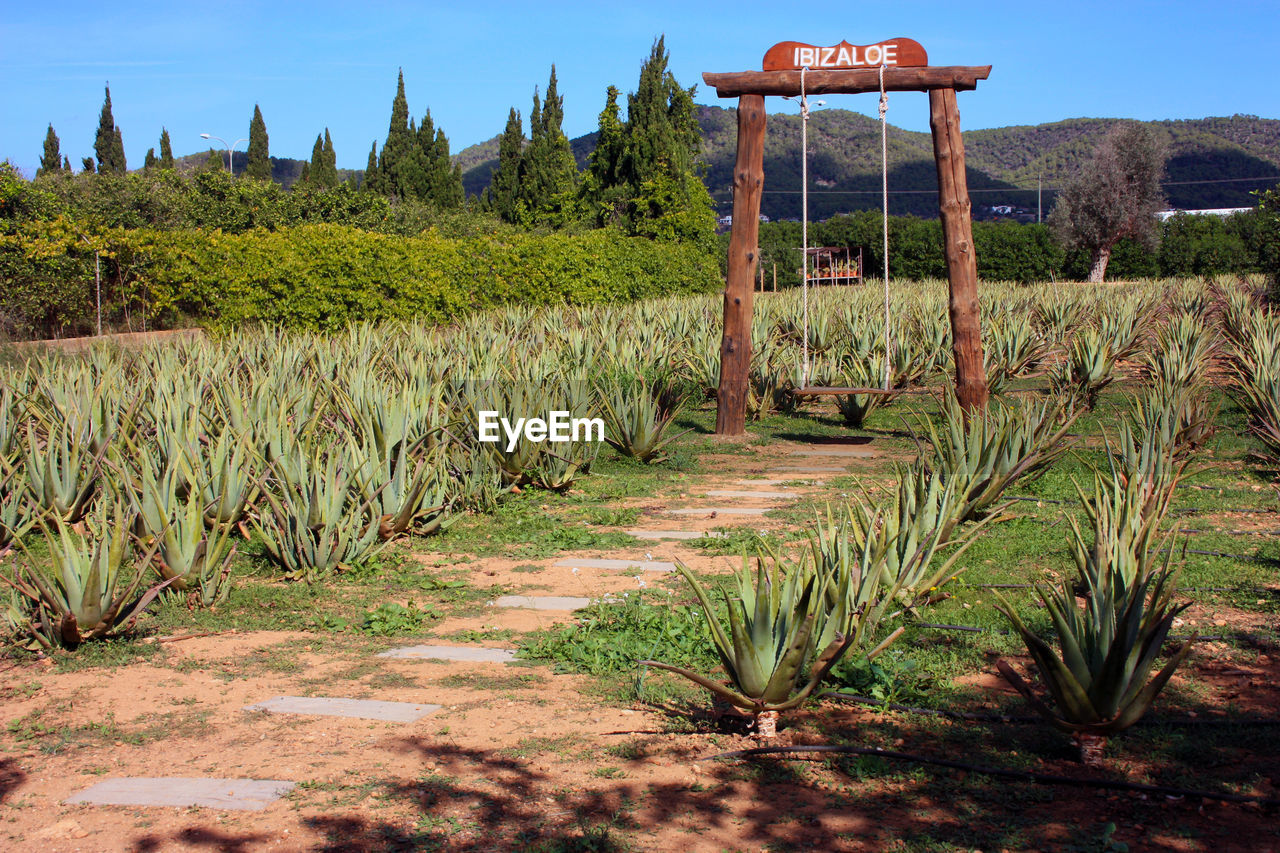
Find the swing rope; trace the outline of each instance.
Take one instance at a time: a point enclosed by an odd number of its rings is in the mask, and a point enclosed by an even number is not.
[[[803,303],[803,365],[801,387],[808,387],[810,375],[809,338],[808,262],[808,210],[807,191],[808,187],[807,168],[808,157],[807,144],[807,125],[809,117],[809,111],[805,87],[805,76],[808,66],[802,66],[800,76],[800,104],[802,123],[801,129],[802,133],[802,281]]]
[[[803,313],[801,389],[808,389],[810,379],[808,265],[809,250],[808,231],[808,169],[807,126],[810,115],[805,84],[808,67],[803,65],[800,70],[800,95],[802,154],[802,292]],[[889,392],[891,368],[891,322],[889,288],[888,201],[887,162],[887,119],[888,97],[884,81],[886,65],[882,64],[879,69],[880,100],[878,109],[881,126],[882,158],[882,238],[884,297],[884,323],[883,338],[885,352],[883,370],[882,391]]]
[[[888,98],[884,83],[884,74],[886,65],[882,64],[879,70],[879,81],[880,89],[879,112],[882,134],[882,213],[883,235],[884,285],[884,363],[883,390],[888,391],[890,380],[890,321],[889,276],[888,221],[887,147],[887,117]]]

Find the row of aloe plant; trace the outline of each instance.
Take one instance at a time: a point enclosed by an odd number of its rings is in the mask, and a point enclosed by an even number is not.
[[[468,318],[448,329],[355,326],[334,336],[253,332],[207,343],[185,343],[134,354],[96,350],[81,358],[42,357],[0,369],[0,549],[40,533],[41,521],[56,538],[62,525],[88,537],[104,505],[121,506],[145,556],[160,543],[145,571],[204,603],[217,602],[227,590],[224,556],[254,530],[288,576],[315,579],[367,555],[390,537],[441,530],[460,512],[490,510],[506,491],[529,487],[565,489],[590,469],[594,448],[480,446],[473,437],[477,405],[496,396],[500,405],[532,405],[535,398],[602,416],[612,446],[641,461],[660,461],[669,448],[682,400],[714,389],[718,359],[717,304],[708,298],[548,311],[523,308]],[[992,361],[1010,378],[1041,366],[1070,329],[1058,321],[1095,322],[1117,304],[1106,291],[1087,288],[1068,296],[1042,288],[991,287],[986,312],[1008,320],[990,324]],[[810,337],[816,363],[834,364],[830,381],[850,385],[881,378],[884,347],[874,293],[816,295]],[[948,368],[945,285],[933,282],[895,294],[890,346],[891,386],[902,391]],[[786,391],[800,379],[799,297],[782,295],[758,303],[754,373],[760,412],[799,405]],[[885,397],[855,394],[840,403],[848,422],[859,423]],[[1150,296],[1164,287],[1153,283],[1142,291]]]

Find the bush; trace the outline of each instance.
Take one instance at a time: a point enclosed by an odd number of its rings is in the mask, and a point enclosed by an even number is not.
[[[1162,240],[1157,257],[1161,274],[1167,277],[1191,275],[1212,275],[1242,271],[1250,266],[1247,250],[1238,225],[1235,221],[1240,215],[1228,219],[1216,216],[1190,215],[1180,213],[1169,218],[1164,224]]]
[[[668,294],[715,290],[720,281],[714,257],[688,244],[662,244],[603,230],[580,235],[518,233],[453,240],[433,230],[416,237],[398,237],[333,225],[312,225],[229,234],[223,232],[98,229],[83,240],[65,218],[29,221],[0,240],[0,272],[8,283],[0,297],[0,313],[9,316],[12,335],[23,337],[88,332],[93,308],[94,249],[101,251],[106,317],[145,313],[152,325],[169,326],[186,314],[220,328],[255,321],[309,329],[336,329],[354,321],[416,318],[445,322],[463,313],[512,303],[559,304],[623,301]]]

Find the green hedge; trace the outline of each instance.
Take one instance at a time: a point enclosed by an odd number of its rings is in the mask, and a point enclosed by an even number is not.
[[[0,311],[13,338],[88,333],[93,309],[93,249],[99,250],[104,273],[105,307],[109,321],[145,314],[154,328],[195,320],[217,328],[259,321],[294,328],[332,330],[354,321],[418,318],[430,322],[445,321],[470,311],[516,303],[540,305],[628,301],[651,296],[715,290],[721,284],[716,257],[691,245],[659,243],[606,230],[578,234],[512,234],[454,239],[431,232],[413,238],[373,233],[345,226],[316,225],[239,233],[110,229],[81,240],[59,222],[32,221],[0,241],[0,269],[6,280],[0,299]]]
[[[1129,240],[1122,240],[1113,251],[1108,271],[1108,279],[1257,272],[1273,269],[1280,250],[1280,233],[1273,214],[1257,210],[1225,217],[1177,215],[1162,224],[1160,247],[1153,251]],[[980,278],[990,281],[1038,282],[1052,280],[1082,280],[1087,276],[1090,259],[1085,251],[1065,252],[1052,238],[1046,225],[1003,222],[973,222],[973,235]],[[901,279],[945,278],[946,270],[940,222],[913,217],[889,217],[890,276]],[[881,216],[873,210],[810,224],[809,245],[862,247],[867,275],[876,278],[883,267]],[[767,283],[772,281],[772,271],[776,264],[779,287],[797,286],[801,227],[797,222],[762,223],[759,239]],[[722,235],[722,249],[727,247],[727,235]]]

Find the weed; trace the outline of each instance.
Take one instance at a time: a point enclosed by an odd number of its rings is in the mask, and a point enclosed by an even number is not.
[[[440,617],[440,613],[429,606],[421,610],[411,601],[407,606],[394,602],[387,602],[366,613],[360,629],[374,636],[390,636],[420,632],[427,623]]]

